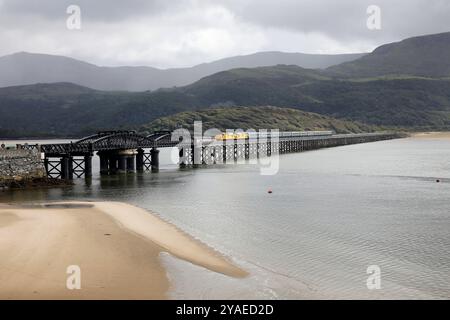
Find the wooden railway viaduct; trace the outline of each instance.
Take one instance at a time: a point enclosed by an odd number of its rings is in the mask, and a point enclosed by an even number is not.
[[[403,134],[392,132],[356,134],[340,134],[325,136],[314,136],[282,137],[258,139],[252,139],[217,141],[213,140],[206,143],[191,142],[173,141],[171,131],[159,131],[147,136],[140,135],[133,131],[104,131],[71,143],[55,144],[45,144],[39,146],[44,158],[44,163],[48,177],[67,179],[84,177],[88,178],[92,176],[92,159],[95,153],[100,157],[100,174],[123,174],[131,172],[155,171],[159,169],[159,148],[179,147],[180,166],[190,166],[207,165],[260,157],[271,156],[276,153],[281,154],[354,144],[399,138],[404,137]]]

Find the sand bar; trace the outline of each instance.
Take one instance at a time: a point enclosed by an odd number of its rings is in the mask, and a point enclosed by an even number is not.
[[[108,202],[64,202],[49,205],[26,206],[0,205],[0,299],[167,299],[170,286],[166,273],[159,260],[159,253],[163,251],[208,269],[234,277],[244,277],[247,273],[231,263],[218,253],[147,211],[124,203]],[[81,290],[67,290],[66,281],[69,276],[66,272],[69,265],[78,265],[81,269]]]
[[[414,133],[413,132],[412,137],[422,139],[450,139],[450,132],[421,132],[419,133]]]

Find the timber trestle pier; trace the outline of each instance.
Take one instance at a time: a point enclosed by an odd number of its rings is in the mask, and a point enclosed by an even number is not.
[[[100,174],[110,175],[159,170],[159,149],[177,147],[179,151],[179,167],[220,164],[232,161],[244,160],[281,154],[354,144],[401,138],[406,135],[399,133],[335,134],[327,136],[305,136],[247,139],[219,141],[212,139],[199,143],[194,141],[190,142],[184,142],[177,138],[173,141],[171,131],[159,131],[147,136],[140,135],[133,131],[103,131],[75,142],[59,144],[48,144],[40,145],[46,171],[48,177],[61,179],[90,178],[93,173],[93,157],[98,154]]]

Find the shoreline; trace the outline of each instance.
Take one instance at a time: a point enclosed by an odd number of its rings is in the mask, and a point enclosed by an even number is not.
[[[159,258],[161,252],[166,252],[176,257],[212,271],[236,278],[247,277],[247,272],[234,265],[226,258],[219,253],[148,211],[128,204],[117,202],[71,202],[52,202],[34,205],[18,205],[0,204],[0,299],[167,299],[170,286],[166,271]],[[67,266],[78,265],[81,270],[81,290],[70,290],[66,288]]]

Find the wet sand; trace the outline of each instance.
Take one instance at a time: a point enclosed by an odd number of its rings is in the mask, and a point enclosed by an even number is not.
[[[58,204],[29,206],[0,205],[0,299],[166,299],[170,285],[165,271],[160,262],[159,254],[163,251],[213,271],[234,277],[246,277],[246,272],[231,263],[221,255],[164,221],[144,210],[124,203],[108,202],[67,202]],[[81,290],[67,290],[66,282],[69,276],[66,269],[73,264],[81,268]]]

